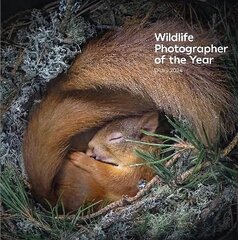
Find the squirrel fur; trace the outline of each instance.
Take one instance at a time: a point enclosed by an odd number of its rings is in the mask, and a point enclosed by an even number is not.
[[[54,205],[60,195],[56,192],[57,178],[67,158],[72,138],[76,135],[101,126],[114,119],[133,116],[146,112],[158,110],[179,119],[186,119],[191,125],[198,138],[206,144],[207,137],[211,143],[215,141],[218,132],[225,136],[229,132],[233,131],[237,117],[233,95],[225,78],[223,72],[217,64],[205,65],[188,64],[184,65],[172,65],[183,70],[181,74],[166,71],[158,74],[154,72],[155,65],[154,60],[154,47],[155,41],[154,32],[166,33],[187,32],[193,35],[195,40],[185,44],[189,46],[211,44],[213,40],[209,38],[207,32],[200,34],[178,22],[167,21],[154,23],[147,27],[130,26],[106,33],[103,37],[90,41],[76,60],[69,71],[65,74],[61,75],[36,109],[32,112],[28,127],[24,136],[24,158],[25,166],[32,192],[36,199],[42,202],[46,199]],[[164,63],[160,68],[169,69],[171,65]],[[170,42],[163,42],[164,45],[170,45]],[[184,43],[178,41],[178,46]],[[210,54],[216,58],[217,54]],[[182,52],[180,55],[186,57]]]
[[[143,165],[143,161],[135,153],[136,149],[153,152],[159,152],[158,148],[147,145],[135,145],[134,143],[126,141],[127,139],[150,142],[154,139],[141,133],[142,129],[153,132],[158,128],[158,112],[149,112],[141,116],[131,117],[123,119],[117,119],[106,125],[96,133],[90,141],[86,153],[75,151],[70,153],[67,160],[57,176],[56,184],[55,188],[58,196],[60,196],[66,210],[73,211],[79,208],[82,204],[100,202],[94,209],[97,209],[104,204],[118,200],[124,195],[133,196],[137,193],[139,181],[142,180],[150,181],[155,174],[153,170],[147,165]],[[136,166],[134,164],[142,164]]]

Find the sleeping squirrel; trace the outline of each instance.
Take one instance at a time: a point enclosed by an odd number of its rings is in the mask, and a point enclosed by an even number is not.
[[[115,120],[108,124],[98,131],[90,141],[86,153],[78,151],[74,151],[70,153],[68,158],[57,177],[56,191],[58,196],[61,196],[64,206],[67,211],[72,211],[78,208],[83,204],[98,202],[104,200],[99,206],[103,204],[118,200],[124,195],[133,196],[137,193],[139,180],[144,180],[149,181],[155,175],[152,168],[147,165],[142,164],[143,160],[136,156],[135,149],[153,152],[159,152],[158,148],[153,147],[146,145],[135,145],[134,143],[126,141],[128,139],[140,141],[152,142],[154,139],[141,133],[141,130],[146,130],[154,133],[158,126],[158,112],[151,112],[138,116]],[[136,166],[138,163],[142,165]]]
[[[119,118],[136,116],[151,111],[161,111],[178,119],[186,119],[200,140],[205,144],[214,142],[218,133],[224,136],[233,131],[237,118],[237,114],[234,97],[229,87],[229,83],[226,79],[218,64],[201,65],[189,63],[183,65],[173,64],[173,67],[178,67],[183,71],[179,73],[169,71],[171,64],[165,63],[159,67],[167,71],[155,72],[154,68],[158,67],[154,61],[155,32],[166,33],[187,32],[195,37],[193,42],[186,42],[186,46],[204,46],[212,43],[212,39],[208,37],[208,33],[200,34],[181,23],[170,21],[160,21],[143,28],[136,26],[130,26],[109,32],[100,38],[90,41],[76,59],[71,68],[67,73],[60,76],[31,115],[27,129],[24,136],[24,160],[26,171],[33,195],[39,201],[43,203],[47,200],[54,205],[63,191],[64,206],[71,210],[86,200],[82,196],[74,195],[74,193],[64,180],[71,176],[72,180],[78,179],[80,175],[79,171],[88,171],[96,176],[89,183],[86,178],[81,180],[87,185],[94,184],[96,189],[100,183],[102,194],[97,195],[96,191],[91,199],[104,197],[113,200],[124,194],[131,195],[135,193],[135,184],[137,178],[128,183],[130,187],[125,184],[114,184],[112,179],[110,179],[111,171],[105,169],[120,169],[107,162],[92,160],[93,152],[89,155],[78,152],[85,152],[90,139],[81,138],[82,148],[77,152],[70,155],[70,146],[75,135],[87,133],[96,128],[101,127],[111,121]],[[118,159],[110,158],[111,163],[130,162],[131,157],[127,157],[122,154]],[[97,164],[105,167],[104,173],[92,172]],[[145,170],[135,169],[136,176],[143,176]],[[103,188],[106,184],[111,189],[107,192],[103,192]],[[164,45],[168,46],[172,43],[165,40]],[[186,53],[180,53],[180,57],[186,57]],[[183,42],[176,42],[178,46],[184,44]],[[216,58],[218,54],[212,54],[210,56]],[[81,181],[75,180],[74,185]],[[161,56],[156,52],[156,57]],[[120,173],[126,174],[126,170]],[[118,152],[114,148],[113,152]]]

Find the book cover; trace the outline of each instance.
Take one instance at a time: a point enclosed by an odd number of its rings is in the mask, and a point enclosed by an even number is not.
[[[1,237],[5,239],[237,239],[237,219],[238,131],[237,28],[238,4],[234,1],[201,0],[187,1],[183,0],[173,1],[62,0],[56,1],[4,1],[2,2],[1,67],[1,116],[2,120],[1,143]]]

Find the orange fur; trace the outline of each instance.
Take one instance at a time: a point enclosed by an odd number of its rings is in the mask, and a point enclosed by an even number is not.
[[[69,161],[66,162],[57,176],[56,183],[56,191],[63,201],[66,210],[74,210],[78,208],[84,203],[92,203],[100,201],[111,202],[120,199],[123,195],[134,196],[138,190],[138,184],[141,179],[149,181],[154,175],[153,170],[148,165],[136,166],[130,166],[143,162],[140,158],[135,155],[134,150],[138,147],[134,144],[126,141],[126,139],[142,140],[146,137],[142,135],[140,130],[145,128],[153,133],[158,126],[158,113],[149,113],[142,116],[128,118],[120,120],[115,120],[107,125],[97,132],[90,142],[86,154],[79,152],[74,152],[69,155]],[[144,150],[151,150],[156,151],[147,145],[139,146]]]
[[[142,30],[136,27],[129,27],[113,32],[108,33],[100,39],[92,41],[87,45],[83,52],[76,60],[69,72],[55,85],[53,90],[47,95],[38,108],[32,115],[29,125],[24,138],[24,158],[26,170],[34,196],[40,201],[47,199],[54,204],[58,197],[54,186],[57,175],[63,167],[72,137],[76,134],[101,125],[115,118],[138,114],[153,109],[162,111],[177,118],[187,119],[191,124],[194,130],[205,144],[204,129],[212,143],[218,131],[225,135],[228,131],[232,131],[237,120],[234,104],[234,98],[229,90],[228,83],[224,80],[223,75],[218,66],[214,64],[205,66],[189,64],[178,66],[185,71],[181,74],[168,72],[160,74],[154,73],[154,47],[155,41],[154,32],[187,32],[194,35],[194,42],[189,42],[185,45],[208,45],[212,40],[176,22],[158,22]],[[168,69],[171,65],[166,64],[159,67]]]

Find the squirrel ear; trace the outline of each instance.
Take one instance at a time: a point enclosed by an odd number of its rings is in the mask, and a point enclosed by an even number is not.
[[[158,112],[151,112],[144,114],[141,118],[139,124],[140,129],[142,129],[149,132],[155,132],[158,127],[159,123],[158,118]]]

